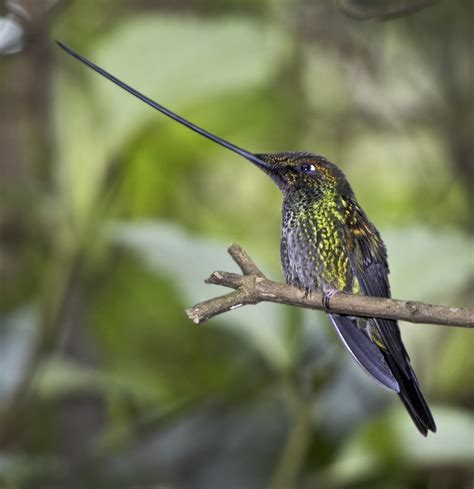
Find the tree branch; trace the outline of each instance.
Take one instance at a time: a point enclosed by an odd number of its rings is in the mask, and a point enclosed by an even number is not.
[[[295,286],[278,283],[270,280],[265,276],[241,247],[233,243],[227,250],[242,271],[243,275],[228,272],[216,271],[204,282],[234,289],[231,293],[202,302],[186,310],[188,317],[196,323],[204,322],[215,316],[248,304],[256,304],[260,302],[272,302],[319,310],[325,310],[323,303],[323,294],[318,291],[313,291],[307,296],[303,290]],[[415,323],[437,324],[441,325],[474,328],[474,311],[466,308],[448,307],[418,302],[347,294],[343,293],[336,293],[330,300],[330,312],[363,317],[372,317],[405,321]]]

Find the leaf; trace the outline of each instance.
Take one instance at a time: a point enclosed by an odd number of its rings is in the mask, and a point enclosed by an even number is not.
[[[412,300],[443,301],[448,304],[457,291],[463,288],[474,275],[472,248],[472,239],[459,231],[448,229],[432,229],[419,227],[383,230],[382,234],[387,246],[391,271],[390,278],[393,296],[399,298],[408,298]]]
[[[472,449],[472,442],[474,435],[472,414],[459,410],[440,406],[434,406],[433,413],[437,423],[438,430],[436,434],[431,433],[425,438],[421,436],[412,423],[403,407],[399,406],[373,422],[365,426],[348,440],[335,462],[330,468],[328,472],[330,479],[339,484],[361,480],[382,467],[390,467],[393,472],[415,468],[424,467],[454,466],[459,465],[469,467],[474,463],[474,453]]]
[[[7,398],[14,390],[23,377],[28,366],[29,360],[38,337],[38,321],[37,312],[31,305],[25,305],[12,312],[8,315],[1,318],[0,323],[0,399]]]
[[[112,238],[115,243],[130,249],[138,256],[149,269],[161,274],[167,274],[174,283],[182,295],[182,300],[190,305],[208,298],[217,292],[214,287],[203,286],[203,281],[214,269],[237,269],[225,251],[225,246],[214,241],[190,235],[176,226],[155,221],[148,221],[135,224],[117,223],[112,228]],[[253,345],[258,348],[270,363],[281,368],[288,365],[290,361],[290,354],[285,341],[285,319],[281,307],[270,304],[260,304],[259,307],[246,307],[221,316],[218,323],[234,333],[244,336]],[[226,288],[222,293],[229,293]]]
[[[159,378],[155,376],[153,389],[149,389],[149,384],[141,382],[135,376],[132,380],[126,376],[114,373],[109,370],[105,370],[83,366],[73,361],[53,356],[42,367],[35,386],[36,392],[45,399],[56,399],[72,393],[83,392],[89,393],[94,392],[105,393],[111,396],[123,394],[131,395],[144,400],[155,400],[160,397],[160,391]]]

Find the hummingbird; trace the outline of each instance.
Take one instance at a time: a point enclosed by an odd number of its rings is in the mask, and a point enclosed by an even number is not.
[[[337,292],[389,298],[391,294],[388,277],[389,271],[386,248],[380,234],[359,204],[351,187],[344,174],[336,165],[320,155],[308,152],[262,153],[252,153],[203,129],[139,92],[64,44],[58,41],[59,46],[69,54],[126,91],[160,112],[190,129],[248,160],[269,176],[282,192],[283,197],[280,256],[286,282],[304,289],[304,294],[310,294],[314,289],[323,292],[323,302],[329,317],[345,347],[360,366],[377,382],[397,393],[419,431],[426,437],[428,430],[436,432],[436,426],[428,405],[422,393],[408,354],[402,341],[397,321],[377,318],[363,318],[331,313],[330,299]]]

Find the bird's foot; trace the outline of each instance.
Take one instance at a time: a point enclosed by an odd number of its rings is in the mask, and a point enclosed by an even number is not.
[[[336,289],[332,289],[324,293],[322,301],[325,311],[328,312],[330,311],[330,301],[333,296],[338,292]]]
[[[308,299],[311,295],[311,288],[307,287],[304,287],[304,292],[303,297],[304,299]]]

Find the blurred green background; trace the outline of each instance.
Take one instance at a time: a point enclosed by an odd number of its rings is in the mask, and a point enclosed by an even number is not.
[[[438,433],[421,438],[398,399],[365,377],[342,348],[324,314],[268,304],[241,308],[198,327],[185,317],[184,308],[225,291],[202,283],[214,269],[236,270],[225,250],[230,241],[241,244],[272,279],[283,280],[279,264],[280,194],[271,181],[249,163],[172,122],[93,73],[58,49],[53,40],[62,40],[140,90],[220,136],[254,152],[305,150],[323,154],[343,168],[363,207],[381,231],[389,249],[393,297],[458,306],[474,307],[473,240],[473,1],[382,0],[162,0],[19,0],[0,3],[0,489],[34,488],[195,489],[423,488],[440,489],[472,487],[474,458],[474,375],[472,331],[402,323],[403,337],[438,425]]]

